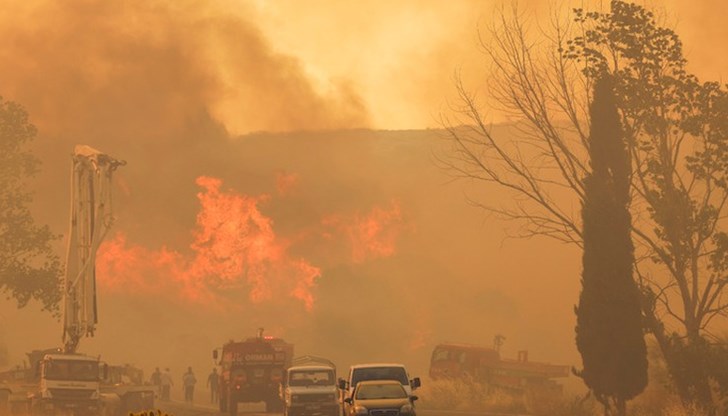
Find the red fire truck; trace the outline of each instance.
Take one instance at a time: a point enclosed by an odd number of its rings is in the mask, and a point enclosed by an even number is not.
[[[567,377],[571,371],[569,366],[535,362],[529,361],[527,351],[519,351],[517,360],[502,359],[499,352],[495,349],[473,345],[448,343],[437,345],[434,350],[431,359],[429,375],[433,380],[442,379],[466,379],[487,384],[494,387],[516,392],[535,392],[552,393],[561,391],[561,386],[551,379]]]
[[[293,345],[279,338],[264,336],[261,328],[257,337],[249,338],[243,341],[230,341],[221,348],[213,351],[213,358],[218,361],[220,378],[220,411],[231,416],[236,416],[239,403],[265,402],[267,412],[277,412],[283,410],[283,404],[279,395],[279,388],[286,369],[290,366],[293,354]]]

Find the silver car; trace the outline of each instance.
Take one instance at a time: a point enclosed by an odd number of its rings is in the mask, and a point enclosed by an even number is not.
[[[415,412],[414,401],[417,401],[417,396],[409,396],[407,392],[399,381],[393,380],[373,380],[371,381],[362,381],[358,383],[351,397],[345,399],[349,416],[414,416]]]

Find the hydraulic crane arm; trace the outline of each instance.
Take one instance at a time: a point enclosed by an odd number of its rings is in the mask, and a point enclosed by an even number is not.
[[[95,264],[96,253],[113,221],[111,206],[111,181],[114,170],[125,163],[84,145],[78,145],[74,148],[71,190],[71,215],[65,275],[63,287],[64,317],[63,342],[67,353],[74,353],[81,338],[85,336],[93,336],[97,319]]]

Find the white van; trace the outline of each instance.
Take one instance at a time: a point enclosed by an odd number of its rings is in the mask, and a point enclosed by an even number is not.
[[[336,367],[332,362],[324,358],[312,356],[305,356],[294,359],[286,374],[281,386],[281,398],[284,403],[284,415],[293,416],[314,416],[318,415],[329,416],[340,416],[341,412],[336,380]]]

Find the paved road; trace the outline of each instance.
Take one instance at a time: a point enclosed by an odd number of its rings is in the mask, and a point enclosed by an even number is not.
[[[159,409],[174,416],[222,416],[215,407],[200,404],[191,406],[181,402],[158,402],[157,404]],[[510,415],[492,413],[480,412],[448,411],[438,411],[434,410],[418,409],[417,416],[520,416],[509,414]],[[240,404],[238,416],[280,416],[280,413],[265,413],[264,406],[261,402],[260,404]]]

